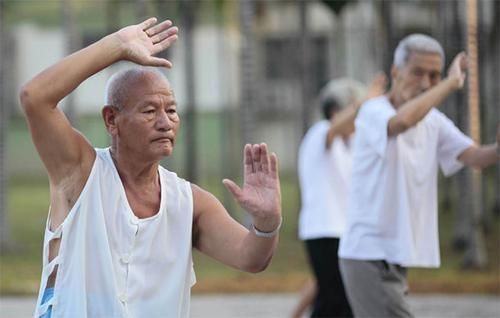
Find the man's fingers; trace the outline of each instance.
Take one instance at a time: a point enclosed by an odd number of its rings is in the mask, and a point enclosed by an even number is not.
[[[261,149],[259,144],[256,144],[252,146],[253,159],[253,163],[255,171],[262,171],[261,160]]]
[[[156,24],[157,20],[157,18],[153,17],[146,20],[140,24],[141,29],[145,31],[155,24]]]
[[[466,69],[468,64],[467,54],[464,52],[460,52],[454,59],[452,64],[455,65],[457,65],[462,71]]]
[[[144,31],[150,36],[153,36],[164,31],[165,30],[171,27],[173,23],[172,22],[171,20],[166,20],[156,25],[151,25],[151,27]]]
[[[151,40],[153,43],[154,44],[158,43],[172,36],[177,35],[178,31],[178,28],[176,27],[171,27],[164,31],[156,34],[153,36],[151,36]]]
[[[222,181],[224,185],[233,196],[238,200],[240,198],[242,190],[241,189],[236,183],[231,180],[227,179],[223,179],[223,181]]]
[[[270,164],[271,170],[270,168],[271,176],[274,178],[278,178],[279,167],[278,163],[278,159],[276,153],[273,152],[270,156],[270,160],[271,166]]]
[[[460,66],[462,70],[463,71],[465,71],[468,67],[468,63],[469,65],[468,60],[469,60],[466,54],[464,52],[460,60]]]
[[[371,98],[379,96],[383,94],[384,94],[386,85],[387,83],[387,78],[383,72],[379,72],[381,73],[377,73],[373,80],[371,82],[368,89],[366,96],[366,98]]]
[[[168,48],[172,43],[176,41],[178,37],[177,34],[173,34],[175,35],[172,35],[162,41],[158,43],[154,44],[154,50],[153,54],[155,54],[164,50]]]
[[[168,60],[161,58],[156,57],[152,57],[148,60],[147,65],[150,66],[161,67],[172,68],[173,64]]]
[[[247,175],[255,172],[252,155],[252,148],[250,144],[246,144],[244,148],[244,158],[243,162],[244,166],[244,174]]]
[[[261,143],[260,145],[261,151],[261,163],[262,171],[265,173],[269,173],[270,169],[269,166],[270,160],[267,146],[265,143]]]

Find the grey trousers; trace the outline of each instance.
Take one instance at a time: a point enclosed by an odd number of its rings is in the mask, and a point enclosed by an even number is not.
[[[363,318],[368,317],[378,318],[401,317],[412,317],[406,297],[408,290],[406,276],[406,269],[398,265],[388,263],[382,260],[370,261],[347,259],[339,259],[341,273],[347,295],[355,317]]]

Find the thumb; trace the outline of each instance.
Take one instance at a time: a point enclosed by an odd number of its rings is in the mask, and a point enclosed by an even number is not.
[[[224,185],[233,196],[237,199],[240,197],[242,191],[240,187],[234,182],[231,180],[227,179],[223,179],[223,181],[222,181]]]
[[[172,63],[169,61],[165,59],[156,57],[151,57],[148,61],[148,65],[151,66],[161,67],[172,68]]]

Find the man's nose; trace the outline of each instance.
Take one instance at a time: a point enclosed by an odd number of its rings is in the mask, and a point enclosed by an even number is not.
[[[168,130],[172,128],[172,121],[169,117],[167,113],[168,112],[162,111],[160,113],[159,111],[158,117],[156,121],[156,127],[157,129]]]
[[[424,75],[422,78],[421,83],[421,87],[424,91],[431,87],[431,80],[429,75]]]

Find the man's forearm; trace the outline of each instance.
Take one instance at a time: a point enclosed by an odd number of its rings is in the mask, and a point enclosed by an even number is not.
[[[419,121],[423,119],[428,112],[433,108],[439,105],[444,99],[458,88],[458,79],[454,78],[447,78],[432,88],[402,105],[398,110],[396,115],[390,119],[388,127],[388,135],[393,136],[403,132],[408,129],[416,125]]]
[[[270,238],[258,237],[252,229],[244,240],[242,247],[242,257],[240,260],[240,269],[250,272],[256,273],[264,270],[269,264],[276,248],[278,241],[278,235],[274,236]]]
[[[352,130],[357,113],[361,104],[361,103],[352,106],[347,108],[343,110],[336,115],[335,116],[327,133],[325,148],[329,149],[335,137],[344,133],[347,131]]]
[[[60,61],[37,75],[24,86],[21,95],[24,106],[43,107],[45,104],[48,107],[56,107],[58,103],[80,85],[85,80],[96,73],[119,60],[121,56],[120,40],[112,35],[108,35],[97,42],[66,57]]]
[[[461,161],[466,165],[471,167],[480,169],[485,168],[496,163],[500,160],[500,156],[498,146],[498,142],[493,144],[485,145],[480,147],[476,146],[472,146],[464,151],[457,159]]]

